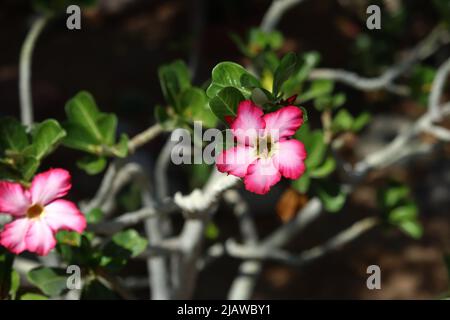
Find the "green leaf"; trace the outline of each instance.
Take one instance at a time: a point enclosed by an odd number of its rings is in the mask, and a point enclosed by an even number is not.
[[[81,237],[80,233],[63,230],[61,230],[56,234],[56,238],[58,242],[58,244],[62,244],[71,246],[76,247],[80,247],[81,245]]]
[[[332,124],[332,130],[335,132],[346,131],[350,131],[352,128],[354,123],[354,119],[352,115],[345,109],[341,109],[334,118]]]
[[[309,89],[298,97],[298,101],[305,102],[309,100],[317,98],[321,96],[326,95],[331,93],[334,87],[334,85],[333,81],[329,80],[316,80],[314,81],[313,81]]]
[[[370,122],[371,118],[371,117],[370,113],[366,112],[364,112],[357,116],[353,122],[352,131],[357,132],[361,130]]]
[[[238,64],[231,62],[221,62],[213,68],[212,73],[212,82],[208,88],[206,92],[208,97],[212,98],[218,94],[221,90],[227,87],[233,87],[239,90],[246,98],[250,97],[252,88],[247,87],[250,83],[257,84],[258,80],[248,72],[248,71]]]
[[[27,276],[30,283],[34,284],[36,286],[45,294],[52,297],[57,296],[67,289],[67,275],[63,269],[42,267],[38,267],[28,272]]]
[[[322,202],[326,211],[333,212],[337,212],[341,210],[344,205],[346,201],[347,194],[343,192],[340,186],[334,183],[330,182],[320,181],[316,181],[313,186],[314,191]]]
[[[219,234],[219,230],[217,226],[217,225],[212,222],[211,222],[206,226],[205,233],[205,237],[210,240],[215,240],[218,238]]]
[[[7,150],[18,152],[22,151],[29,143],[25,128],[19,121],[14,118],[10,117],[5,117],[0,119],[0,156]]]
[[[93,224],[98,223],[102,220],[104,215],[103,211],[99,208],[94,208],[86,214],[86,219],[88,223]]]
[[[292,183],[292,187],[296,190],[301,193],[306,193],[309,189],[311,180],[309,176],[305,173],[298,179],[293,181]]]
[[[318,63],[320,59],[320,55],[316,52],[306,52],[302,57],[302,61],[297,63],[298,68],[294,75],[291,77],[283,84],[282,89],[286,97],[292,96],[293,94],[297,94],[301,89],[305,81],[308,77],[311,71]]]
[[[32,293],[24,293],[20,298],[20,300],[48,300],[48,297],[45,296],[40,294]]]
[[[415,239],[418,239],[422,237],[423,233],[423,228],[419,221],[417,220],[406,220],[401,222],[398,226],[402,231],[411,237]]]
[[[77,161],[76,163],[78,167],[86,172],[87,174],[91,175],[95,175],[100,173],[106,168],[107,162],[106,158],[104,157],[92,155],[86,155]]]
[[[325,160],[323,164],[318,167],[313,169],[309,171],[309,175],[313,178],[324,178],[331,174],[335,169],[336,167],[336,163],[335,159],[331,156],[330,156],[325,159]]]
[[[48,119],[38,124],[32,129],[31,133],[32,141],[32,145],[25,150],[25,153],[35,158],[39,161],[53,151],[57,145],[66,135],[65,131],[56,120]]]
[[[84,151],[98,156],[119,157],[125,157],[128,152],[128,140],[126,135],[122,134],[118,143],[115,145],[115,139],[118,119],[114,114],[103,113],[99,111],[94,99],[88,92],[82,91],[73,98],[68,101],[65,108],[68,120],[64,125],[67,135],[63,142],[65,146]]]
[[[128,155],[128,147],[129,139],[127,135],[125,134],[121,134],[118,142],[114,147],[113,145],[112,154],[117,157],[124,158]]]
[[[240,91],[235,88],[231,87],[227,87],[220,90],[215,97],[210,100],[209,104],[212,111],[216,116],[217,118],[226,123],[225,118],[226,116],[230,116],[235,117],[236,115],[238,106],[241,101],[245,100],[244,96],[242,95]]]
[[[102,250],[103,254],[101,260],[100,265],[108,269],[109,271],[114,273],[120,271],[121,268],[126,265],[129,259],[137,256],[146,249],[148,242],[145,238],[141,237],[138,232],[132,229],[129,229],[115,234]]]
[[[15,301],[17,292],[20,286],[20,277],[19,273],[15,270],[12,270],[11,275],[11,283],[9,293],[9,295],[13,301],[14,299]]]
[[[117,245],[131,252],[131,257],[136,257],[146,249],[148,242],[145,238],[141,237],[137,231],[132,229],[129,229],[118,233],[113,236],[112,241]]]
[[[392,184],[387,188],[379,192],[379,199],[381,203],[381,205],[385,208],[392,208],[396,206],[402,201],[408,198],[410,193],[410,189],[406,185],[395,183]]]
[[[77,124],[80,126],[84,127],[89,134],[94,137],[96,142],[101,143],[107,139],[103,135],[97,123],[101,114],[100,113],[93,97],[91,94],[85,91],[81,91],[81,92],[67,102],[65,108],[67,116],[70,122]]]
[[[177,60],[170,64],[164,65],[159,68],[158,72],[161,88],[164,96],[168,104],[174,107],[180,113],[184,110],[180,110],[179,101],[179,97],[182,92],[191,86],[191,83],[189,71],[185,63],[181,60]]]
[[[322,164],[327,150],[327,146],[324,142],[323,134],[320,130],[315,130],[308,136],[300,140],[304,142],[305,148],[307,152],[307,156],[305,162],[307,170],[311,170],[317,167]]]
[[[297,57],[295,53],[288,53],[282,58],[280,63],[276,70],[275,69],[273,84],[273,96],[277,96],[280,89],[284,82],[290,78],[296,69],[297,63]]]
[[[216,118],[209,107],[207,98],[205,93],[201,88],[191,87],[184,91],[181,95],[180,101],[180,105],[183,111],[183,116],[189,121],[201,121],[205,126],[210,127],[214,127],[217,122]]]
[[[169,131],[175,128],[176,122],[176,120],[170,116],[167,110],[168,109],[157,104],[154,109],[154,115],[156,120],[163,128],[165,130]]]
[[[112,114],[102,114],[98,116],[97,123],[100,132],[102,136],[102,142],[107,145],[109,145],[114,144],[117,125],[117,119],[116,115]]]
[[[98,142],[94,136],[90,134],[88,130],[82,126],[75,123],[64,123],[64,127],[68,135],[64,138],[63,143],[65,146],[74,149],[79,150],[90,153],[100,153],[101,147],[99,147]]]
[[[395,208],[390,211],[388,217],[388,221],[393,224],[400,224],[406,221],[410,220],[414,220],[417,218],[418,210],[417,206],[413,203],[410,203],[405,205],[398,207]]]
[[[20,165],[20,170],[22,173],[23,178],[25,181],[29,181],[34,175],[38,168],[39,168],[40,162],[39,160],[32,156],[26,156],[21,166]]]

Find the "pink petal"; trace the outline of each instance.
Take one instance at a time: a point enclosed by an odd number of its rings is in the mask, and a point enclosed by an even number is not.
[[[281,179],[281,175],[279,171],[275,166],[272,161],[272,159],[259,159],[248,167],[247,174],[244,179],[245,188],[249,191],[259,194],[264,194],[268,192],[272,186],[276,184]]]
[[[274,164],[280,171],[280,172],[284,177],[292,179],[297,179],[304,173],[305,169],[304,161],[307,154],[304,145],[300,141],[293,139],[289,140],[281,141],[277,143],[277,149],[276,153],[273,157]]]
[[[264,115],[264,120],[266,124],[266,132],[276,137],[275,141],[282,140],[291,136],[299,129],[303,122],[303,113],[301,109],[295,106],[286,106],[274,112]]]
[[[217,169],[221,172],[225,172],[233,175],[239,177],[243,177],[246,175],[248,166],[256,159],[256,156],[254,148],[240,145],[224,151],[217,157],[216,163]]]
[[[4,228],[0,234],[0,245],[4,246],[10,251],[15,254],[19,254],[26,249],[25,237],[28,231],[31,224],[29,219],[25,218],[21,218],[13,221],[5,225]]]
[[[0,213],[6,213],[10,214],[14,216],[21,216],[25,215],[27,210],[30,205],[29,195],[27,191],[18,183],[9,182],[5,181],[0,181]]]
[[[54,200],[61,197],[65,196],[71,188],[71,178],[70,174],[67,170],[61,169],[51,169],[43,173],[36,175],[34,178],[30,189],[32,202],[40,204],[45,205]]]
[[[78,209],[74,203],[69,201],[60,199],[53,202],[47,205],[44,210],[44,218],[50,228],[55,232],[56,232],[62,229],[67,230],[75,231],[79,233],[83,232],[86,227],[86,220],[84,216]]]
[[[56,245],[56,241],[54,233],[47,223],[44,219],[40,218],[41,219],[30,219],[30,226],[27,233],[25,237],[25,241],[26,245],[28,251],[36,253],[39,255],[44,256],[48,254]]]
[[[245,145],[254,145],[256,139],[260,131],[265,128],[265,124],[263,118],[263,111],[250,100],[241,101],[238,107],[237,116],[231,125],[232,131],[238,142]]]

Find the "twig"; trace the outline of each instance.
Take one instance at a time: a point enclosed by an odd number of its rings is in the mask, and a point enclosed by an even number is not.
[[[444,90],[446,81],[448,77],[450,70],[450,58],[448,58],[439,68],[435,77],[433,81],[431,93],[430,92],[428,107],[429,105],[429,111],[433,120],[439,120],[440,115],[439,108],[441,98]]]
[[[31,79],[32,57],[34,48],[37,40],[42,31],[50,18],[50,15],[44,15],[37,18],[33,23],[26,37],[21,49],[19,67],[19,93],[21,113],[21,121],[26,126],[32,125],[33,121],[33,111],[32,98]]]
[[[232,241],[227,241],[226,246],[226,252],[233,257],[244,259],[267,260],[275,260],[289,265],[298,266],[302,266],[323,256],[331,251],[339,248],[347,244],[357,238],[361,235],[379,224],[379,220],[373,217],[369,217],[359,221],[330,239],[323,244],[309,249],[298,255],[294,255],[285,251],[268,247],[263,245],[255,246],[240,245]]]
[[[151,292],[151,298],[154,300],[167,300],[171,298],[172,292],[169,281],[170,279],[168,267],[165,257],[161,256],[156,256],[147,258],[147,266],[149,274],[149,280]],[[163,240],[163,234],[161,230],[161,220],[157,218],[155,219],[147,219],[145,222],[145,229],[150,246],[158,246]],[[150,194],[148,189],[144,187],[142,194],[143,201],[143,205],[150,206],[155,204]]]
[[[262,269],[262,264],[258,261],[248,260],[243,262],[242,262],[238,269],[238,275],[232,282],[228,295],[228,300],[238,300],[247,298],[253,291]],[[224,196],[224,200],[234,206],[233,210],[235,215],[239,221],[240,231],[244,239],[245,246],[246,245],[252,246],[257,244],[258,240],[258,235],[256,227],[250,214],[248,204],[240,195],[238,191],[234,190],[228,190]]]
[[[263,31],[268,32],[272,31],[276,27],[284,13],[294,6],[303,2],[305,0],[273,0],[270,6],[266,12],[262,20],[260,27]]]
[[[136,149],[147,143],[163,132],[163,129],[159,123],[153,125],[144,131],[140,133],[135,136],[130,140],[128,146],[130,154],[131,153],[135,152]]]
[[[89,225],[89,230],[94,232],[98,234],[102,234],[106,235],[113,234],[123,229],[137,224],[147,219],[169,214],[179,210],[178,206],[172,201],[168,201],[156,207],[145,207],[140,209],[136,211],[130,212],[123,214],[116,218],[110,221],[107,221],[96,224]]]
[[[169,195],[169,190],[167,174],[167,170],[170,163],[170,159],[173,146],[177,144],[177,142],[173,141],[169,138],[166,142],[163,148],[160,152],[158,156],[156,161],[154,173],[155,179],[155,185],[158,186],[155,191],[156,191],[156,196],[158,201],[166,199]]]
[[[309,76],[310,79],[327,79],[342,82],[357,89],[369,91],[385,88],[395,93],[404,95],[407,94],[404,87],[394,85],[393,81],[405,72],[417,61],[423,60],[435,53],[440,48],[444,45],[450,42],[450,35],[443,25],[439,25],[424,39],[408,52],[402,62],[394,65],[388,69],[380,76],[373,78],[362,77],[355,73],[349,71],[337,69],[313,69]]]

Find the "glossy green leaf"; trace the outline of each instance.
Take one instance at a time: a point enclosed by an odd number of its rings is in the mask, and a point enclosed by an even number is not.
[[[27,276],[30,283],[34,284],[37,287],[45,294],[52,297],[57,296],[63,293],[67,288],[67,275],[64,269],[42,267],[38,267],[28,272]]]
[[[313,186],[314,192],[319,198],[322,202],[326,211],[333,212],[337,212],[341,210],[344,205],[346,201],[347,196],[345,192],[343,192],[340,186],[334,183],[327,181],[328,182],[322,181],[316,181]]]
[[[128,250],[131,252],[131,257],[136,257],[146,249],[148,242],[145,238],[140,236],[138,232],[132,229],[129,229],[118,233],[113,236],[112,241],[119,246]]]
[[[292,187],[301,193],[306,193],[309,189],[311,181],[310,177],[306,173],[298,179],[293,181],[292,183]]]
[[[36,125],[31,132],[32,141],[32,145],[26,149],[26,153],[32,156],[38,160],[42,159],[47,155],[54,150],[57,145],[66,135],[65,131],[56,120],[50,119],[42,122]]]
[[[5,117],[0,119],[0,155],[7,150],[18,152],[22,151],[26,147],[28,146],[29,142],[25,129],[25,128],[19,121],[12,117]]]
[[[87,222],[92,224],[99,223],[103,218],[104,214],[102,210],[98,208],[94,208],[86,214],[86,218]]]
[[[321,96],[326,95],[331,93],[334,87],[334,83],[330,80],[316,80],[314,81],[313,81],[310,87],[303,94],[299,95],[298,100],[299,101],[304,102],[317,98]]]
[[[95,140],[96,142],[101,143],[107,139],[103,135],[99,127],[97,122],[101,114],[92,95],[86,91],[82,91],[67,102],[65,108],[67,116],[69,121],[83,127]]]
[[[371,116],[370,113],[366,112],[364,112],[355,118],[355,119],[353,123],[352,129],[354,132],[358,132],[364,128],[370,121],[371,120]]]
[[[405,233],[411,237],[415,239],[418,239],[422,237],[423,233],[423,228],[419,221],[417,220],[405,220],[398,224],[398,227]]]
[[[20,275],[16,270],[12,270],[11,275],[11,283],[9,293],[10,298],[15,301],[17,292],[20,286]]]
[[[87,155],[85,156],[84,156],[76,162],[77,166],[88,174],[91,175],[95,175],[100,173],[106,168],[107,162],[106,158],[104,157],[92,155]]]
[[[277,96],[281,87],[285,81],[289,79],[292,75],[296,69],[297,65],[297,57],[295,53],[287,53],[281,60],[279,65],[275,71],[274,76],[273,85],[273,89],[272,91],[275,96]]]
[[[24,293],[20,298],[20,300],[48,300],[48,297],[45,296],[40,294],[32,293]]]
[[[187,89],[191,86],[189,70],[184,62],[180,60],[173,62],[173,63],[161,66],[158,70],[158,72],[161,88],[164,96],[168,104],[175,108],[178,112],[182,112],[179,102],[179,98],[183,91]]]
[[[225,118],[226,116],[230,116],[235,117],[237,112],[238,104],[245,99],[241,92],[235,88],[231,87],[226,87],[219,91],[215,97],[210,100],[209,105],[212,111],[216,116],[217,118],[226,123]]]
[[[397,207],[391,210],[389,213],[388,219],[390,223],[395,224],[400,224],[405,221],[410,220],[414,220],[416,219],[418,214],[418,210],[417,206],[413,203],[408,203],[408,204]]]
[[[350,131],[352,128],[354,124],[354,119],[352,115],[345,109],[341,109],[334,118],[332,124],[332,130],[335,132],[346,131]]]
[[[221,90],[227,87],[233,87],[239,90],[246,98],[250,97],[252,88],[247,87],[252,83],[257,84],[258,80],[248,72],[248,71],[238,64],[231,62],[222,62],[216,65],[212,71],[212,81],[206,92],[208,97],[211,98],[215,97]]]
[[[313,169],[309,171],[309,175],[313,178],[324,178],[331,174],[335,170],[336,166],[336,162],[334,158],[332,156],[328,156],[325,160],[320,166]]]

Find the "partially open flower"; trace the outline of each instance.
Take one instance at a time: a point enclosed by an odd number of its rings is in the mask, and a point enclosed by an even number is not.
[[[264,194],[283,177],[297,180],[305,170],[304,160],[307,156],[303,143],[295,139],[290,139],[303,123],[303,117],[302,110],[295,106],[286,106],[274,112],[266,114],[250,100],[245,100],[239,104],[237,115],[231,124],[231,130],[237,141],[238,145],[225,151],[218,155],[216,165],[219,171],[224,172],[243,178],[246,189],[257,194]]]
[[[25,189],[21,184],[5,181],[0,181],[0,213],[10,214],[15,219],[5,226],[0,235],[0,244],[17,255],[26,250],[42,255],[47,255],[56,245],[55,233],[60,230],[69,230],[81,233],[86,227],[86,220],[75,204],[67,200],[59,199],[67,194],[71,187],[70,176],[69,172],[63,169],[53,169],[35,176],[29,189]]]

